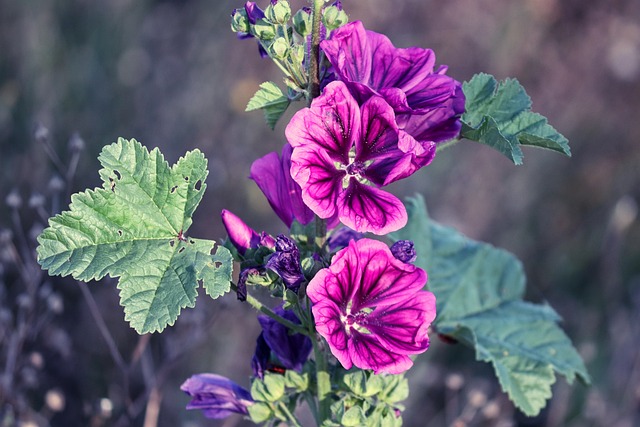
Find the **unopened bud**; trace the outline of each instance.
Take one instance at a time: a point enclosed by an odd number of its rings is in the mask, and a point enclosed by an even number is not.
[[[299,10],[293,17],[293,27],[296,32],[300,35],[304,37],[308,36],[311,32],[312,28],[312,22],[311,9],[306,7]]]
[[[329,32],[344,25],[348,22],[348,17],[346,13],[342,10],[341,6],[336,5],[332,5],[323,10],[323,14],[322,21]]]
[[[275,39],[276,34],[273,25],[263,19],[259,19],[252,27],[253,32],[254,36],[260,40],[266,41]]]
[[[249,33],[250,31],[249,21],[245,8],[240,8],[234,10],[232,14],[231,26],[232,32]]]
[[[284,38],[278,38],[268,47],[269,54],[272,58],[280,60],[284,60],[287,56],[289,51],[289,46]]]
[[[291,9],[288,1],[284,0],[279,0],[275,2],[272,1],[270,5],[265,9],[265,15],[266,19],[273,23],[283,25],[287,23],[291,17]]]

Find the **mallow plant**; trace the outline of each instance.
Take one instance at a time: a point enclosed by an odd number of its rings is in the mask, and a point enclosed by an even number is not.
[[[524,301],[525,281],[522,265],[511,253],[466,237],[431,220],[420,195],[401,201],[386,186],[409,177],[436,160],[438,151],[465,138],[494,148],[517,164],[523,163],[523,146],[541,147],[570,156],[568,141],[531,108],[531,100],[516,79],[498,82],[492,75],[478,74],[463,84],[449,75],[432,50],[421,47],[397,48],[387,36],[367,29],[362,21],[349,22],[341,1],[315,0],[294,14],[286,0],[271,0],[265,4],[247,3],[232,12],[231,27],[240,39],[253,39],[261,56],[270,58],[283,73],[284,87],[265,81],[247,105],[247,110],[262,110],[271,128],[292,103],[301,106],[286,126],[284,147],[254,161],[249,174],[290,232],[286,235],[254,230],[236,214],[224,209],[220,215],[229,237],[222,243],[189,235],[192,216],[206,190],[207,160],[199,150],[188,152],[171,167],[157,148],[150,151],[134,139],[122,139],[104,148],[100,154],[102,187],[73,195],[69,209],[54,217],[38,239],[38,263],[52,275],[69,275],[83,282],[116,276],[125,318],[138,333],[160,333],[176,321],[182,308],[194,306],[199,285],[214,299],[230,293],[255,308],[262,331],[256,340],[255,353],[245,359],[254,371],[247,389],[236,383],[249,381],[213,373],[194,374],[180,388],[192,398],[187,408],[201,410],[205,417],[220,418],[239,412],[258,424],[300,426],[299,413],[312,414],[317,426],[401,426],[404,400],[409,394],[406,377],[416,358],[427,350],[434,333],[463,343],[475,350],[476,359],[492,364],[502,389],[524,414],[537,415],[550,397],[556,374],[588,383],[590,378],[580,357],[558,324],[559,317],[549,305]]]

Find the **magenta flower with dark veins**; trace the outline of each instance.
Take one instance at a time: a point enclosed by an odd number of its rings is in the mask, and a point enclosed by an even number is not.
[[[211,418],[218,419],[227,417],[233,413],[248,415],[248,407],[254,403],[249,392],[237,384],[225,377],[215,374],[211,374],[206,373],[192,376],[181,385],[181,390],[193,398],[186,409],[200,409],[207,418]]]
[[[336,81],[328,84],[322,95],[313,100],[311,106],[296,113],[286,128],[286,137],[293,148],[291,174],[302,189],[302,198],[306,205],[321,218],[331,218],[336,215],[343,224],[359,232],[370,232],[381,235],[403,228],[407,221],[407,215],[404,205],[397,197],[378,188],[412,174],[432,160],[435,153],[435,143],[420,144],[411,136],[397,127],[393,110],[381,96],[372,96],[360,107],[343,82]]]
[[[281,220],[290,228],[295,219],[302,224],[309,224],[314,218],[314,213],[303,203],[300,186],[292,179],[290,173],[292,148],[288,143],[283,146],[281,158],[276,152],[272,152],[253,162],[251,167],[250,178],[254,180],[267,199],[271,207]]]
[[[320,270],[307,286],[307,294],[313,303],[312,310],[317,330],[326,340],[332,353],[346,370],[354,365],[359,368],[373,370],[376,374],[383,373],[397,374],[408,370],[413,363],[409,356],[426,351],[429,346],[428,329],[436,314],[435,295],[423,289],[428,277],[424,270],[396,259],[386,245],[379,241],[365,238],[357,241],[353,240],[333,257],[330,267]]]
[[[385,35],[366,30],[360,21],[355,21],[333,31],[329,40],[322,41],[321,47],[333,67],[338,79],[345,82],[361,104],[374,95],[381,96],[394,108],[398,125],[420,142],[442,142],[457,137],[461,129],[460,116],[464,111],[465,98],[460,83],[454,79],[445,75],[448,67],[442,66],[434,71],[435,55],[432,50],[415,47],[397,49]]]

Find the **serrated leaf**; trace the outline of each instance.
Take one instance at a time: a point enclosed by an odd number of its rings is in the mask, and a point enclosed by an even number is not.
[[[265,82],[260,85],[260,88],[249,101],[246,108],[246,111],[252,111],[260,109],[264,111],[265,120],[272,130],[274,128],[276,123],[289,106],[290,100],[274,82]]]
[[[125,311],[125,318],[139,334],[160,331],[174,323],[182,308],[194,306],[197,293],[198,281],[202,281],[210,295],[215,298],[228,291],[230,286],[232,260],[228,251],[220,246],[212,257],[214,242],[186,238],[185,234],[192,222],[191,217],[201,199],[206,187],[207,162],[200,150],[189,152],[171,168],[158,149],[149,151],[136,141],[119,138],[118,142],[104,147],[99,157],[103,168],[99,171],[104,187],[73,194],[70,209],[49,220],[49,225],[38,238],[38,263],[52,275],[70,275],[79,281],[98,280],[107,275],[119,278],[120,299]]]
[[[481,73],[474,76],[470,81],[463,84],[463,91],[465,95],[465,112],[462,118],[463,125],[461,135],[465,138],[485,144],[501,152],[516,164],[522,164],[523,156],[521,145],[528,145],[553,150],[571,156],[568,140],[551,126],[543,116],[530,111],[531,107],[531,100],[517,80],[511,79],[498,83],[494,77],[488,74]]]
[[[474,241],[447,227],[442,226],[429,219],[423,199],[418,196],[407,201],[409,220],[406,227],[391,236],[394,240],[413,239],[418,257],[415,263],[429,273],[428,287],[436,295],[438,315],[434,324],[438,332],[451,335],[476,349],[476,359],[492,363],[502,387],[516,405],[527,415],[535,415],[543,408],[551,394],[551,386],[555,381],[554,372],[564,375],[570,383],[578,376],[585,382],[591,381],[583,362],[568,338],[556,323],[561,319],[550,306],[523,302],[525,279],[521,263],[511,254],[488,244]]]

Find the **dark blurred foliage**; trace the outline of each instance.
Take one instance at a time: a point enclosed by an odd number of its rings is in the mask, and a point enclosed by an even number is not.
[[[248,386],[250,357],[259,328],[252,311],[230,296],[214,302],[204,296],[163,334],[140,338],[125,324],[114,281],[84,285],[39,273],[33,254],[34,238],[50,215],[67,206],[69,193],[99,185],[97,153],[119,136],[137,139],[149,147],[159,146],[171,164],[186,151],[199,147],[209,159],[208,191],[195,217],[191,235],[217,239],[225,235],[218,216],[223,207],[237,213],[256,229],[276,234],[285,230],[248,176],[251,161],[270,151],[280,151],[290,111],[272,132],[266,127],[260,113],[243,113],[244,106],[262,80],[282,81],[275,66],[259,58],[255,42],[237,40],[229,29],[229,14],[241,1],[165,0],[54,1],[37,0],[0,0],[0,195],[4,204],[0,211],[0,370],[4,394],[0,393],[0,425],[106,426],[119,425],[242,425],[238,417],[217,423],[183,409],[188,400],[177,388],[190,374],[212,370]],[[399,195],[425,194],[432,216],[470,235],[514,252],[522,259],[529,278],[530,299],[549,302],[565,319],[564,326],[587,362],[595,384],[588,388],[559,380],[548,408],[537,418],[527,419],[516,412],[502,393],[488,365],[474,362],[471,350],[436,339],[410,374],[412,388],[404,425],[551,426],[640,426],[640,222],[636,219],[640,188],[640,3],[635,0],[469,0],[343,1],[347,12],[373,30],[387,34],[396,45],[432,47],[453,76],[463,81],[480,71],[519,79],[533,99],[535,109],[571,140],[572,159],[548,152],[525,149],[525,166],[516,167],[496,152],[466,141],[440,153],[434,163],[394,189]],[[12,421],[13,414],[28,414],[20,421]],[[110,334],[99,332],[100,318]]]

